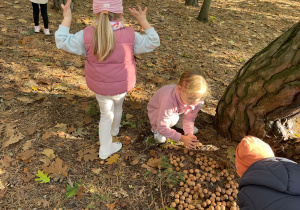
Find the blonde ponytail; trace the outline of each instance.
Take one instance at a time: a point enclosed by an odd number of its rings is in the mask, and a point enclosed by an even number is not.
[[[109,14],[106,14],[102,12],[101,11],[97,17],[98,20],[95,32],[93,38],[93,54],[98,57],[98,59],[100,62],[105,60],[109,55],[111,55],[114,49],[115,43],[115,38],[114,33],[111,26],[109,18]]]

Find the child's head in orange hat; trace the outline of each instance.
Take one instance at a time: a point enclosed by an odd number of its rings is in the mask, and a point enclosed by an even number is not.
[[[271,148],[268,144],[261,140],[255,137],[251,136],[247,136],[242,139],[236,150],[236,160],[237,174],[241,177],[242,177],[244,173],[248,168],[251,165],[255,162],[262,159],[275,156]]]

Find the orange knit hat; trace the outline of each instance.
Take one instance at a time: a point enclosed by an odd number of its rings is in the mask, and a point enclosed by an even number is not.
[[[242,139],[236,150],[236,162],[237,174],[241,177],[242,177],[244,173],[248,168],[250,165],[259,160],[270,157],[274,157],[275,156],[270,146],[266,143],[258,138],[251,136],[247,136]]]

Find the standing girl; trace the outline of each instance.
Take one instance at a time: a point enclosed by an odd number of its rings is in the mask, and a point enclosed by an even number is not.
[[[167,85],[158,90],[153,96],[147,106],[148,114],[154,135],[154,139],[159,143],[164,143],[167,138],[177,141],[182,141],[187,148],[194,149],[199,142],[194,134],[199,130],[194,126],[194,122],[200,109],[203,107],[207,89],[207,84],[204,78],[198,70],[193,69],[184,72],[181,76],[178,85]],[[175,126],[184,129],[184,136],[170,127]]]
[[[87,55],[85,66],[85,76],[88,87],[96,94],[96,98],[99,104],[101,115],[99,126],[99,134],[100,144],[99,155],[100,159],[105,159],[122,148],[122,144],[119,142],[112,143],[112,136],[118,135],[122,114],[122,106],[126,93],[134,87],[136,82],[136,66],[134,56],[136,54],[151,52],[160,45],[159,37],[155,30],[148,22],[146,18],[147,7],[143,11],[140,6],[138,11],[134,9],[129,9],[131,13],[137,20],[144,30],[146,34],[142,35],[136,32],[130,27],[124,27],[121,20],[123,11],[122,0],[93,0],[93,11],[96,16],[96,26],[89,26],[75,34],[70,34],[69,31],[72,17],[70,8],[71,0],[68,0],[67,4],[62,6],[64,19],[55,34],[55,38],[57,47],[66,51],[80,55]]]
[[[34,25],[35,23],[34,30],[36,33],[40,32],[39,17],[39,9],[41,9],[41,14],[43,18],[44,26],[44,27],[43,31],[45,35],[50,35],[50,32],[48,26],[49,20],[48,22],[47,5],[48,0],[30,0],[32,3],[33,11]]]

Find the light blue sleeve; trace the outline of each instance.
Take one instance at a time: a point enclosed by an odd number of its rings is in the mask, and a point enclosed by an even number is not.
[[[160,39],[157,33],[154,29],[153,26],[145,31],[145,35],[142,35],[137,32],[135,32],[135,39],[134,50],[134,54],[138,54],[150,52],[152,51],[159,46],[160,46]]]
[[[84,43],[83,32],[83,30],[80,31],[74,34],[70,34],[69,31],[70,28],[62,25],[60,25],[58,30],[55,33],[55,40],[57,48],[74,54],[81,55],[86,55],[86,51]]]

